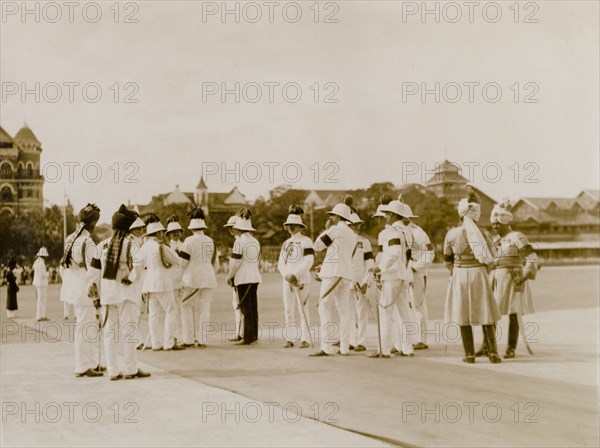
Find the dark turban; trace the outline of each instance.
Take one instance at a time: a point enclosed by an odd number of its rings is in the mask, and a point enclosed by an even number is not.
[[[138,216],[138,214],[134,211],[128,210],[125,205],[121,205],[118,211],[113,214],[112,221],[112,226],[113,230],[127,232],[131,226]]]
[[[125,205],[121,205],[117,212],[113,214],[112,221],[113,235],[108,246],[105,266],[102,278],[115,280],[119,269],[124,241],[131,225],[139,215],[134,211],[128,210]],[[130,253],[126,254],[127,260],[130,259]],[[130,247],[126,248],[129,252]]]
[[[88,203],[79,213],[79,220],[87,225],[98,221],[100,216],[100,209],[94,204]]]

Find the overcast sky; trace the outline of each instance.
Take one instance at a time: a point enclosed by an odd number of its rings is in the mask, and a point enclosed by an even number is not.
[[[2,127],[13,136],[26,121],[43,144],[42,167],[47,179],[44,192],[50,203],[61,203],[64,189],[77,209],[89,201],[100,204],[105,222],[121,202],[147,203],[154,194],[171,191],[177,183],[184,192],[194,190],[205,164],[210,191],[226,191],[235,184],[235,162],[239,162],[240,190],[252,199],[285,182],[304,188],[361,188],[379,181],[420,182],[429,176],[424,171],[447,158],[470,170],[475,184],[494,198],[530,196],[572,196],[585,188],[599,188],[598,2],[590,1],[546,1],[523,3],[499,2],[500,10],[481,1],[472,12],[464,3],[427,3],[432,10],[439,8],[439,24],[433,14],[421,17],[421,2],[356,1],[321,4],[316,24],[314,2],[275,2],[271,22],[269,5],[239,3],[239,24],[233,14],[221,18],[221,2],[149,2],[120,3],[118,19],[114,2],[100,3],[102,17],[94,24],[97,9],[76,5],[70,24],[68,6],[39,8],[39,24],[34,13],[22,16],[22,2],[3,2],[1,35]],[[212,87],[234,89],[240,83],[238,104],[233,93],[208,95]],[[71,183],[66,164],[77,163]],[[33,92],[23,96],[23,87],[35,91],[39,82],[39,99]],[[69,102],[69,84],[73,82],[73,102]],[[259,85],[263,97],[253,103]],[[96,85],[103,91],[95,104]],[[222,167],[232,171],[223,180]],[[422,87],[432,91],[422,99]],[[439,103],[435,97],[436,82],[439,86]],[[301,98],[292,103],[300,87]],[[254,22],[259,6],[262,17]],[[299,10],[303,16],[292,24]]]

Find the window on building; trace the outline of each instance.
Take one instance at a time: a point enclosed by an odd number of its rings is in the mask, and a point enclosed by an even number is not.
[[[0,192],[0,200],[5,201],[12,201],[13,196],[12,191],[8,186],[4,186]]]
[[[13,174],[12,168],[11,168],[10,164],[6,163],[5,163],[0,166],[0,177],[3,178],[12,178]]]

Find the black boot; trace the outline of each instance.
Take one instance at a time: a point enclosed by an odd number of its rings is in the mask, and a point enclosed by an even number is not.
[[[515,358],[516,354],[516,349],[518,341],[519,332],[518,317],[516,313],[514,313],[509,315],[508,343],[506,352],[504,358],[507,359]]]
[[[497,348],[496,337],[495,324],[491,324],[487,325],[483,325],[484,336],[488,350],[488,357],[491,363],[499,363],[502,361],[498,354]]]
[[[475,357],[479,357],[488,356],[488,348],[486,343],[485,334],[484,332],[483,337],[483,341],[479,349],[475,354]]]
[[[460,326],[462,341],[465,354],[465,358],[462,360],[467,363],[475,363],[474,342],[472,328],[470,325]]]

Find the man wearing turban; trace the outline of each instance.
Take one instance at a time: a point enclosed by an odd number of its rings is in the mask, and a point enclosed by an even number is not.
[[[101,366],[96,363],[94,344],[86,334],[87,328],[94,325],[96,320],[94,295],[92,285],[97,282],[99,262],[96,258],[97,249],[91,235],[100,217],[100,209],[94,204],[87,204],[80,212],[78,216],[79,222],[74,232],[67,237],[64,246],[64,253],[60,263],[61,267],[61,276],[63,280],[60,296],[61,301],[74,306],[76,321],[74,337],[75,353],[75,373],[77,377],[94,377],[103,375]]]
[[[108,373],[111,380],[138,378],[150,376],[150,374],[138,369],[136,357],[138,314],[138,298],[136,292],[136,288],[132,286],[138,272],[134,267],[137,258],[135,254],[139,251],[139,247],[135,247],[133,239],[129,234],[129,229],[138,217],[136,212],[129,210],[122,204],[119,209],[112,217],[113,236],[99,244],[99,255],[102,271],[102,278],[100,282],[101,304],[104,308],[104,342],[106,354]],[[121,351],[124,356],[124,363],[121,369],[117,361],[117,355]]]
[[[480,218],[481,211],[478,198],[471,189],[469,197],[461,200],[458,205],[458,213],[462,221],[461,225],[450,230],[446,236],[444,247],[444,258],[447,266],[451,272],[451,280],[447,291],[445,311],[445,318],[447,322],[459,324],[465,354],[464,363],[475,363],[475,358],[472,325],[482,325],[486,343],[490,349],[488,355],[491,363],[498,363],[502,361],[497,353],[494,324],[501,318],[491,287],[488,275],[488,269],[493,265],[494,259],[491,238],[475,224]]]
[[[537,255],[525,235],[520,232],[512,230],[510,225],[513,216],[508,209],[508,201],[504,201],[500,204],[496,204],[492,211],[490,220],[499,237],[496,243],[495,269],[492,275],[492,286],[501,314],[509,316],[508,346],[504,358],[514,358],[518,341],[519,329],[519,316],[534,313],[535,309],[529,280],[534,280],[537,272]],[[487,347],[479,351],[484,353]]]

